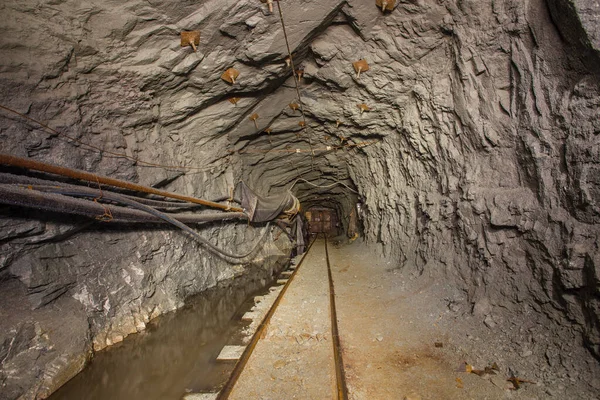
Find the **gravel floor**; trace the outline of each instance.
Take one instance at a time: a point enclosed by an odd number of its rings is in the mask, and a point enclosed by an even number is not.
[[[570,364],[571,370],[563,377],[564,367],[550,367],[546,359],[533,351],[525,351],[522,343],[518,343],[519,332],[508,334],[508,327],[520,322],[492,326],[476,319],[466,307],[447,300],[455,297],[456,289],[447,282],[424,275],[417,275],[402,271],[374,255],[369,247],[358,242],[340,247],[329,242],[329,252],[335,286],[338,317],[344,364],[350,399],[495,399],[596,398],[597,391],[584,381],[592,382],[598,367],[581,355],[578,365]],[[324,240],[318,240],[303,263],[264,335],[259,342],[232,394],[232,399],[319,399],[336,398]],[[262,316],[279,291],[275,290],[255,307],[257,314]],[[518,390],[507,379],[513,375],[523,380]],[[467,373],[465,364],[471,365],[475,372]]]

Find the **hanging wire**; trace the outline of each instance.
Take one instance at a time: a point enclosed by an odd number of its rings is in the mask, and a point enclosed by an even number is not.
[[[35,119],[10,108],[0,104],[0,108],[8,112],[16,115],[24,119],[40,126],[45,130],[55,135],[69,139],[66,142],[71,144],[76,143],[81,146],[86,150],[96,152],[100,154],[108,154],[115,157],[128,159],[133,161],[138,165],[142,167],[148,167],[180,170],[209,171],[215,167],[201,167],[177,165],[168,165],[153,163],[136,158],[123,153],[116,153],[87,143],[59,131]]]
[[[380,141],[380,139],[350,144],[334,146],[329,146],[322,148],[300,149],[301,148],[279,149],[255,149],[241,150],[236,153],[241,154],[255,154],[278,153],[311,153],[311,156],[314,157],[314,153],[318,151],[326,152],[349,148],[362,148],[376,143]]]
[[[284,36],[292,70],[292,74],[294,78],[296,91],[301,112],[304,124],[304,129],[308,131],[309,135],[308,135],[310,150],[311,148],[311,169],[314,170],[314,154],[312,144],[312,133],[309,129],[306,119],[304,109],[304,105],[301,96],[299,86],[299,80],[296,71],[295,66],[290,47],[286,29],[281,4],[280,6],[281,1],[276,1],[277,5]]]
[[[327,185],[319,185],[312,183],[309,181],[303,178],[297,178],[293,183],[288,190],[290,190],[295,186],[297,182],[302,181],[314,187],[321,188],[329,188],[339,184],[345,187],[354,193],[359,194],[359,192],[351,188],[351,187],[344,183],[338,180],[335,182],[331,184]]]

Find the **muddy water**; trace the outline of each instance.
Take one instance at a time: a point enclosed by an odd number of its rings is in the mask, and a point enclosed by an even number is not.
[[[51,396],[50,400],[120,400],[180,399],[186,392],[199,392],[215,390],[224,385],[234,365],[214,361],[225,344],[241,344],[240,330],[244,327],[240,317],[253,305],[253,297],[266,291],[265,287],[272,283],[272,277],[265,272],[254,272],[207,291],[189,300],[184,308],[151,321],[144,332],[127,337],[123,342],[97,353],[89,366]]]

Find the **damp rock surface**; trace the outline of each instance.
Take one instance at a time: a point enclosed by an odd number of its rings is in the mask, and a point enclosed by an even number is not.
[[[299,86],[305,118],[287,105],[298,100],[276,2],[273,15],[259,0],[155,1],[4,1],[0,6],[0,104],[56,129],[52,133],[6,109],[0,110],[0,151],[209,199],[224,196],[241,179],[264,196],[291,188],[305,207],[325,204],[338,210],[342,230],[357,223],[367,245],[397,268],[450,282],[458,292],[448,301],[487,329],[497,329],[513,317],[533,315],[553,332],[546,355],[552,368],[571,368],[573,356],[561,343],[585,348],[591,364],[600,358],[600,256],[599,249],[600,195],[598,137],[600,131],[599,16],[598,2],[585,0],[477,1],[402,0],[384,16],[371,0],[281,1],[295,69],[303,71]],[[67,310],[54,314],[58,324],[79,315],[88,339],[73,351],[74,342],[54,352],[55,359],[35,358],[40,373],[26,375],[33,368],[9,366],[10,358],[29,351],[42,337],[23,319],[2,318],[1,356],[13,344],[9,357],[0,357],[1,398],[44,396],[44,376],[52,371],[68,371],[84,362],[58,362],[69,354],[85,355],[141,330],[152,317],[181,306],[186,298],[244,270],[211,256],[178,231],[158,227],[125,229],[98,222],[2,206],[0,210],[0,289],[14,292],[22,306],[39,316],[64,303]],[[243,252],[253,244],[262,230],[243,223],[199,227],[200,234],[223,248]],[[261,257],[286,257],[290,245],[285,235],[272,242]],[[199,50],[179,46],[181,30],[201,30]],[[241,72],[233,86],[221,79],[222,73],[231,66]],[[365,58],[371,68],[357,77],[351,63]],[[136,159],[159,165],[149,169]],[[184,166],[182,173],[166,167]],[[520,353],[539,351],[525,346]],[[257,113],[256,128],[249,116]],[[371,108],[361,114],[360,103]],[[239,96],[236,106],[227,99]]]

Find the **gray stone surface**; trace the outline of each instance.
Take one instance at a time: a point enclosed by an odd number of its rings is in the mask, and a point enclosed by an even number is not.
[[[183,398],[183,400],[213,400],[217,399],[218,394],[214,393],[189,393],[191,394],[186,394]]]
[[[359,195],[339,185],[321,189],[300,181],[293,188],[305,207],[324,202],[339,209],[345,227],[356,200],[361,200],[363,238],[400,267],[456,283],[457,299],[489,325],[519,317],[546,324],[561,335],[548,340],[546,355],[550,367],[572,369],[579,354],[556,350],[568,341],[600,358],[599,237],[600,206],[599,153],[598,5],[594,0],[463,1],[402,0],[391,14],[382,15],[370,1],[311,0],[281,1],[296,65],[306,71],[300,85],[309,130],[299,129],[300,115],[286,106],[296,98],[277,12],[272,16],[261,2],[248,0],[166,1],[11,0],[0,3],[0,103],[41,121],[70,136],[103,149],[158,163],[200,167],[179,176],[162,168],[145,168],[131,161],[75,146],[10,113],[0,110],[0,140],[2,151],[147,184],[167,182],[166,189],[207,198],[222,196],[241,178],[264,194],[282,191],[300,177],[323,187],[339,181],[358,191]],[[213,257],[175,230],[114,229],[97,223],[86,227],[81,220],[2,208],[0,223],[0,287],[19,288],[22,303],[40,313],[69,298],[69,310],[82,306],[89,325],[89,343],[80,346],[79,355],[105,346],[143,328],[147,319],[180,306],[184,298],[242,270]],[[218,245],[242,252],[257,237],[254,228],[242,224],[203,228],[200,233]],[[3,393],[32,395],[41,375],[18,382],[4,360],[0,368]],[[16,343],[26,353],[32,332],[23,321],[2,322],[2,343]],[[198,53],[179,45],[178,32],[185,29],[202,31]],[[326,151],[327,146],[378,140],[367,148]],[[231,86],[219,78],[229,66],[241,71],[237,83]],[[364,57],[371,67],[357,79],[350,63]],[[62,370],[55,361],[38,360],[40,370]],[[258,132],[247,117],[258,112]],[[233,95],[243,98],[235,107],[226,100]],[[360,114],[359,103],[368,104],[373,110]],[[270,136],[261,132],[271,126]]]
[[[238,360],[241,356],[247,346],[229,345],[223,348],[215,360],[225,362],[234,361]]]

